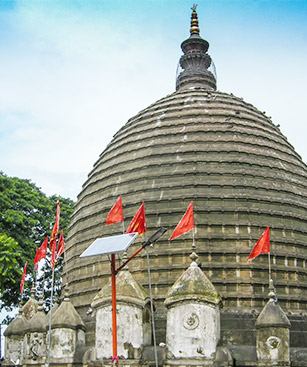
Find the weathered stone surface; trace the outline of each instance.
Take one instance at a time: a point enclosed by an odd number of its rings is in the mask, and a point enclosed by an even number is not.
[[[218,342],[220,337],[220,318],[219,307],[221,302],[221,298],[210,281],[200,269],[194,260],[189,267],[175,283],[169,291],[165,300],[165,304],[167,308],[166,344],[168,351],[167,355],[168,359],[197,358],[201,358],[205,361],[214,359]]]
[[[148,295],[145,291],[135,280],[127,269],[124,269],[116,275],[116,311],[117,325],[117,352],[119,357],[127,359],[134,359],[139,360],[141,359],[143,347],[151,344],[151,317],[148,302],[149,300]],[[95,336],[96,356],[98,360],[105,359],[111,359],[113,355],[112,318],[111,280],[111,278],[106,285],[101,289],[92,302],[92,306],[95,311],[96,319],[96,331]]]
[[[255,351],[255,328],[249,324],[260,312],[266,304],[268,265],[267,256],[260,256],[250,264],[245,263],[252,248],[266,227],[270,226],[271,244],[272,276],[275,280],[280,305],[288,315],[303,321],[306,317],[307,293],[307,227],[307,167],[281,132],[266,115],[238,97],[214,90],[215,86],[198,82],[196,75],[188,75],[190,84],[163,98],[141,111],[127,122],[116,134],[95,163],[78,197],[68,234],[64,280],[69,283],[71,301],[88,327],[87,336],[88,346],[94,346],[94,322],[86,313],[93,298],[108,280],[110,269],[108,257],[80,259],[79,255],[98,237],[121,234],[121,225],[103,226],[107,214],[119,195],[122,195],[126,224],[131,220],[143,199],[145,204],[148,233],[152,233],[161,225],[168,227],[168,233],[157,242],[151,252],[153,294],[157,308],[157,332],[158,342],[165,341],[166,325],[166,313],[164,301],[169,289],[187,267],[193,235],[187,234],[169,244],[167,240],[190,202],[194,201],[195,240],[202,268],[223,299],[224,308],[221,313],[222,342],[238,349],[238,358],[248,358],[242,350]],[[130,270],[135,279],[148,290],[146,257],[141,253],[132,262]],[[305,346],[306,333],[295,325],[295,334],[290,335],[297,348]],[[209,59],[203,55],[199,58],[183,57],[183,64],[192,66],[196,59],[207,65]],[[232,318],[238,322],[232,331],[227,323]],[[129,250],[129,256],[141,243],[140,239]],[[191,48],[198,41],[186,43]]]
[[[26,329],[26,333],[30,333],[37,332],[45,333],[47,331],[49,319],[48,318],[41,305],[37,312],[27,324]]]
[[[52,317],[51,328],[51,363],[61,363],[63,364],[75,362],[81,363],[85,349],[85,326],[80,316],[77,312],[67,296],[66,294],[63,301],[56,309]]]
[[[265,307],[262,311],[257,319],[256,323],[255,325],[257,329],[271,327],[271,326],[276,327],[290,328],[291,325],[289,320],[286,315],[277,302],[278,301],[274,302],[274,300],[269,300]]]
[[[217,305],[222,301],[220,296],[210,281],[198,266],[196,262],[192,262],[190,266],[183,274],[175,283],[171,288],[168,293],[166,297],[165,303],[167,307],[173,306],[174,303],[182,301],[188,301],[192,300],[198,302],[212,303],[213,305]]]
[[[22,308],[20,308],[18,314],[11,322],[6,329],[4,333],[5,339],[5,360],[4,364],[9,364],[13,363],[17,365],[22,364],[23,360],[23,354],[24,336],[27,326],[28,321],[23,316]]]
[[[23,314],[26,320],[28,320],[28,321],[34,316],[38,309],[38,302],[35,298],[35,291],[34,282],[31,289],[31,295],[29,299],[25,304],[23,307]]]
[[[229,367],[234,365],[234,361],[231,353],[229,349],[225,347],[218,347],[216,353],[214,366],[217,367]]]
[[[68,298],[65,297],[63,301],[60,306],[58,306],[53,314],[52,318],[51,327],[53,329],[63,328],[72,329],[80,329],[85,330],[85,326],[80,316]]]
[[[23,311],[20,307],[18,315],[12,320],[6,329],[3,334],[6,338],[7,337],[14,335],[24,335],[28,324],[28,322],[23,315]]]
[[[238,308],[243,303],[247,309],[261,310],[264,305],[263,297],[267,286],[266,275],[267,261],[257,260],[250,265],[246,264],[246,259],[252,247],[267,225],[271,224],[273,276],[277,278],[279,297],[282,307],[293,312],[304,311],[306,302],[306,254],[304,248],[306,233],[304,222],[306,218],[306,167],[280,132],[264,115],[238,98],[221,93],[192,88],[185,91],[179,91],[144,110],[121,129],[101,156],[79,196],[68,237],[67,263],[72,302],[78,308],[88,309],[90,300],[99,290],[103,281],[109,274],[109,264],[106,258],[101,262],[94,258],[78,260],[78,256],[95,238],[120,233],[121,228],[114,226],[102,227],[103,219],[121,192],[123,199],[124,211],[128,221],[133,216],[140,200],[144,198],[149,233],[162,224],[170,228],[169,234],[176,225],[188,203],[194,198],[195,223],[197,228],[196,241],[201,262],[208,276],[225,299],[225,307]],[[153,256],[157,260],[152,275],[158,298],[165,297],[167,290],[178,277],[188,256],[191,240],[190,234],[185,236],[180,244],[175,240],[170,244],[162,238],[154,247]],[[134,261],[130,270],[146,288],[146,261],[141,255],[139,260]],[[300,295],[291,294],[295,289],[301,289]],[[227,261],[228,255],[233,255],[234,259]],[[244,284],[250,285],[250,289],[243,289]],[[231,115],[231,124],[225,119]],[[227,271],[233,271],[232,276],[227,275]]]
[[[278,305],[277,298],[273,290],[273,285],[271,284],[271,290],[269,294],[270,299],[269,300],[260,314],[257,319],[255,326],[257,330],[256,339],[256,344],[257,358],[260,363],[270,363],[277,366],[281,365],[283,366],[290,365],[290,339],[289,330],[291,325],[289,320],[280,306]]]
[[[136,304],[140,306],[140,307],[144,307],[149,300],[149,296],[147,292],[136,282],[134,278],[129,271],[123,269],[116,277],[116,297],[118,301],[127,303]],[[94,298],[92,303],[92,307],[97,308],[105,303],[110,303],[112,294],[111,275],[108,282],[99,292]]]
[[[216,351],[216,347],[220,336],[220,321],[219,312],[216,307],[207,305],[205,306],[197,302],[190,301],[176,306],[169,309],[167,315],[167,331],[166,344],[168,348],[168,357],[172,359],[177,358],[187,358],[200,357],[209,359],[213,359]]]
[[[26,364],[45,363],[47,354],[47,335],[46,331],[44,332],[27,332],[25,336],[24,343],[24,363]]]
[[[25,364],[44,364],[47,359],[47,332],[49,319],[43,309],[42,304],[42,297],[38,304],[38,308],[35,314],[27,324],[24,340],[23,347],[23,359]]]

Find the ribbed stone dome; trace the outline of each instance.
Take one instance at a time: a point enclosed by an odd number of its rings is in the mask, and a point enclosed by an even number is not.
[[[105,225],[106,215],[121,194],[126,228],[144,199],[148,234],[151,235],[161,224],[169,229],[150,251],[153,289],[157,309],[157,323],[162,342],[165,328],[165,309],[163,302],[169,289],[189,265],[193,235],[189,233],[170,242],[166,241],[193,199],[194,205],[194,219],[197,230],[195,235],[196,247],[202,269],[223,298],[224,314],[235,312],[260,312],[266,303],[268,283],[268,255],[262,255],[247,265],[246,260],[252,248],[266,227],[270,226],[272,273],[280,306],[287,312],[294,314],[306,313],[307,288],[307,270],[306,266],[307,248],[307,168],[291,145],[271,120],[250,104],[232,95],[212,90],[212,85],[197,83],[194,87],[192,79],[190,83],[184,83],[173,93],[159,100],[130,119],[116,134],[94,165],[79,195],[69,230],[66,255],[65,282],[69,282],[70,298],[86,323],[90,324],[91,318],[86,313],[94,297],[110,277],[110,265],[106,256],[79,259],[79,255],[97,238],[121,233],[121,224]],[[147,266],[145,254],[141,252],[129,265],[130,271],[139,283],[148,289]],[[131,253],[139,246],[139,242],[130,249]]]

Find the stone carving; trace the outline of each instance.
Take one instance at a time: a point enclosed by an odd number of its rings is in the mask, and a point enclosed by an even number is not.
[[[22,357],[22,342],[20,341],[11,340],[9,346],[7,353],[9,360],[15,364],[19,364],[20,363],[16,361],[20,361]]]
[[[37,334],[39,333],[34,333],[33,337],[31,339],[29,349],[29,357],[34,360],[41,358],[43,356],[43,352],[44,346],[43,348],[44,343],[43,342],[42,335]]]
[[[272,336],[268,338],[266,342],[267,346],[271,349],[278,349],[280,345],[280,341],[279,338],[275,337],[276,336]]]
[[[183,325],[186,329],[191,330],[195,329],[198,327],[199,323],[199,318],[196,313],[189,313],[185,315],[183,319]]]

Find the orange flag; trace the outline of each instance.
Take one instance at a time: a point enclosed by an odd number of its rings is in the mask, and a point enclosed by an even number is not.
[[[38,271],[38,264],[40,260],[46,257],[48,241],[48,235],[43,243],[36,252],[35,259],[34,258],[35,271]]]
[[[109,212],[106,219],[106,225],[108,225],[114,223],[122,222],[124,220],[123,217],[122,200],[120,195],[118,199]]]
[[[57,251],[56,260],[58,259],[60,255],[64,252],[65,246],[65,244],[63,234],[63,230],[62,230],[60,235],[58,244]]]
[[[57,203],[56,218],[53,229],[51,235],[50,240],[51,258],[51,268],[53,268],[55,263],[55,259],[56,245],[57,236],[59,228],[60,210],[60,204],[58,199]]]
[[[256,244],[253,248],[247,260],[247,262],[248,262],[254,258],[261,254],[270,252],[270,243],[269,228],[268,226]]]
[[[145,208],[144,201],[143,201],[141,206],[137,212],[132,220],[126,233],[139,232],[137,233],[142,234],[147,231],[146,230],[145,210]]]
[[[23,273],[21,280],[20,291],[22,294],[24,285],[25,281],[25,278],[27,266],[27,262],[26,261]]]
[[[192,229],[194,228],[193,208],[193,201],[192,201],[189,206],[187,210],[178,224],[172,234],[168,241],[170,241],[183,234],[188,232]]]

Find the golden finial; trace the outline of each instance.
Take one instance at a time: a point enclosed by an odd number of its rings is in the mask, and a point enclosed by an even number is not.
[[[198,4],[193,4],[193,7],[190,9],[192,9],[191,24],[190,34],[191,36],[195,34],[195,35],[199,35],[198,19],[196,11],[197,5]]]

